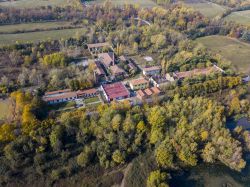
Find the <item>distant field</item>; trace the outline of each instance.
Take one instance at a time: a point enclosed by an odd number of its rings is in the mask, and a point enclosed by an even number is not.
[[[211,18],[213,18],[219,15],[220,15],[224,12],[225,12],[227,8],[213,3],[207,2],[198,2],[194,3],[184,3],[188,6],[191,7],[195,10],[198,11],[205,16]]]
[[[111,0],[111,2],[118,6],[124,5],[127,4],[137,4],[141,7],[148,7],[150,8],[156,6],[158,5],[154,2],[150,0]],[[94,0],[96,1],[92,1],[90,4],[100,3],[104,3],[106,1],[104,0]]]
[[[63,38],[66,39],[72,37],[74,37],[77,32],[81,33],[84,29],[82,28],[77,28],[73,29],[55,30],[47,31],[31,32],[27,33],[13,34],[0,34],[0,46],[12,44],[15,44],[16,42],[23,43],[34,42],[47,40],[52,39],[59,39]]]
[[[234,22],[248,26],[250,26],[250,10],[245,10],[247,11],[242,11],[234,12],[229,15],[226,17],[225,18],[226,21],[234,21]]]
[[[232,63],[238,71],[246,73],[250,73],[250,45],[246,43],[242,42],[238,40],[223,36],[207,36],[209,37],[204,37],[197,39],[197,42],[201,43],[206,47],[212,51],[222,55],[225,58],[231,61]]]
[[[5,1],[0,3],[1,6],[9,7],[22,8],[31,8],[43,6],[63,6],[71,4],[69,0],[24,0],[8,1],[7,0]]]
[[[38,29],[51,29],[55,28],[62,27],[70,26],[71,22],[63,21],[59,21],[61,22],[53,22],[35,23],[30,23],[20,24],[8,25],[4,25],[0,26],[0,33],[11,33],[19,31],[30,31]]]
[[[6,117],[8,113],[9,107],[9,101],[7,100],[1,100],[0,98],[0,120]]]

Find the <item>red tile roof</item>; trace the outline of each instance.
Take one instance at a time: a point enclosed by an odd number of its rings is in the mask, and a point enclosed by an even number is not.
[[[63,99],[72,98],[77,97],[77,96],[76,92],[65,92],[67,93],[63,93],[47,96],[49,95],[45,95],[43,98],[43,100],[47,102],[52,101]]]
[[[98,57],[101,62],[107,67],[111,66],[112,64],[113,62],[114,64],[114,53],[110,52],[112,53],[104,53],[98,54]]]
[[[111,65],[110,69],[113,75],[119,74],[123,74],[126,72],[118,66],[116,65],[112,66]]]
[[[68,92],[72,92],[71,91],[70,89],[63,89],[65,90],[60,90],[48,92],[45,93],[45,95],[51,95],[64,93]]]
[[[138,90],[136,93],[138,94],[136,95],[142,98],[145,97],[150,97],[152,95],[159,95],[161,93],[160,89],[156,87],[151,87],[153,88],[148,88],[144,90]]]
[[[150,82],[148,81],[144,78],[138,78],[140,79],[135,79],[130,81],[130,84],[134,85],[143,84],[147,84]]]
[[[103,85],[103,88],[106,94],[109,98],[110,99],[114,99],[120,97],[128,97],[130,94],[126,87],[120,82],[118,82],[116,83]]]
[[[97,93],[97,89],[93,88],[92,89],[84,90],[79,90],[75,93],[78,95],[92,94],[96,94]]]

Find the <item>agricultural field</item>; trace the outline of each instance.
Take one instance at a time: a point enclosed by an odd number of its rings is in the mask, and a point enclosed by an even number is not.
[[[4,100],[0,99],[0,120],[4,119],[7,115],[8,114],[9,106],[9,101],[8,100]]]
[[[65,39],[76,36],[77,33],[80,33],[85,29],[81,28],[76,28],[72,29],[54,30],[48,31],[30,32],[26,33],[12,34],[0,34],[0,46],[14,44],[17,42],[20,43],[25,43],[41,41],[50,40],[63,39],[61,38]]]
[[[239,40],[223,36],[209,36],[205,37],[199,38],[196,41],[202,44],[206,47],[212,51],[221,55],[226,59],[232,62],[232,63],[238,72],[239,71],[245,73],[250,73],[250,52],[249,54],[250,49],[250,45],[246,43],[239,41]]]
[[[139,5],[141,7],[146,7],[150,8],[158,5],[154,2],[150,0],[125,0],[127,1],[121,0],[111,0],[112,3],[118,6],[124,5],[126,4],[130,4]],[[91,4],[100,3],[98,4],[105,2],[105,0],[97,0],[93,1],[89,4]]]
[[[61,6],[70,5],[70,0],[21,0],[11,1],[4,0],[0,1],[0,6],[8,7],[21,8],[33,8],[43,6]]]
[[[203,1],[205,2],[198,1],[200,2],[198,2],[189,1],[185,3],[187,6],[192,8],[197,11],[198,11],[205,16],[211,18],[213,18],[222,14],[227,10],[227,7],[224,7],[213,3],[207,2]]]
[[[62,27],[67,27],[71,26],[71,22],[67,21],[60,21],[56,22],[53,22],[31,23],[16,24],[12,25],[1,25],[0,28],[0,33],[10,33],[21,32],[25,32],[39,30],[54,29]]]
[[[232,21],[243,25],[250,26],[250,10],[245,10],[247,11],[242,11],[234,12],[229,15],[226,17],[225,18],[226,21]]]

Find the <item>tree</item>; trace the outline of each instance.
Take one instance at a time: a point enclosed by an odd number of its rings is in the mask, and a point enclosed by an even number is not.
[[[172,145],[166,140],[163,142],[162,142],[156,150],[155,153],[156,160],[158,165],[164,168],[172,168],[174,164],[173,163],[173,158],[174,160]]]
[[[167,178],[167,174],[164,172],[159,171],[161,170],[155,170],[157,171],[152,171],[149,176],[147,180],[147,187],[168,187],[168,184],[166,182]]]
[[[112,155],[112,159],[117,163],[119,164],[123,164],[125,161],[125,159],[123,155],[120,151],[121,150],[118,150],[114,151]]]

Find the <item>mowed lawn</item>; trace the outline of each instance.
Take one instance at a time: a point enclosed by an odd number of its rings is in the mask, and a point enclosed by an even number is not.
[[[5,0],[7,1],[0,2],[0,6],[10,7],[19,8],[31,8],[43,6],[61,6],[70,5],[70,0],[19,0],[13,1]]]
[[[4,100],[0,99],[0,120],[1,120],[7,116],[8,115],[9,105],[9,101],[8,100]]]
[[[54,30],[48,31],[30,32],[26,33],[12,34],[0,34],[0,46],[14,44],[17,42],[20,43],[28,43],[41,41],[52,40],[65,39],[76,36],[76,33],[80,33],[84,31],[84,29],[82,28],[75,28],[73,29]]]
[[[248,26],[250,26],[250,10],[245,10],[247,11],[242,11],[234,12],[229,15],[226,17],[225,18],[226,21],[231,21],[241,24]]]
[[[236,39],[231,38],[224,36],[208,36],[206,37],[198,38],[196,41],[203,44],[206,47],[212,51],[221,55],[226,59],[231,61],[232,63],[238,71],[245,73],[250,73],[250,45],[246,43],[240,41]]]
[[[195,3],[191,2],[189,3],[185,3],[187,6],[192,8],[197,11],[198,11],[205,16],[211,18],[213,18],[219,15],[222,15],[227,9],[227,8],[213,3],[207,2],[197,2]]]
[[[158,5],[154,2],[150,0],[111,0],[111,1],[114,5],[121,6],[127,4],[139,5],[140,7],[144,7],[151,8],[155,6],[156,6]],[[88,4],[92,4],[99,3],[97,4],[103,3],[106,1],[104,0],[95,0],[93,1],[92,1]]]
[[[16,24],[12,25],[1,25],[0,28],[0,33],[13,33],[19,31],[27,32],[28,31],[32,31],[40,29],[46,30],[47,29],[52,29],[60,27],[66,27],[71,25],[71,22],[67,21],[61,21],[57,22],[51,22],[33,23]]]

